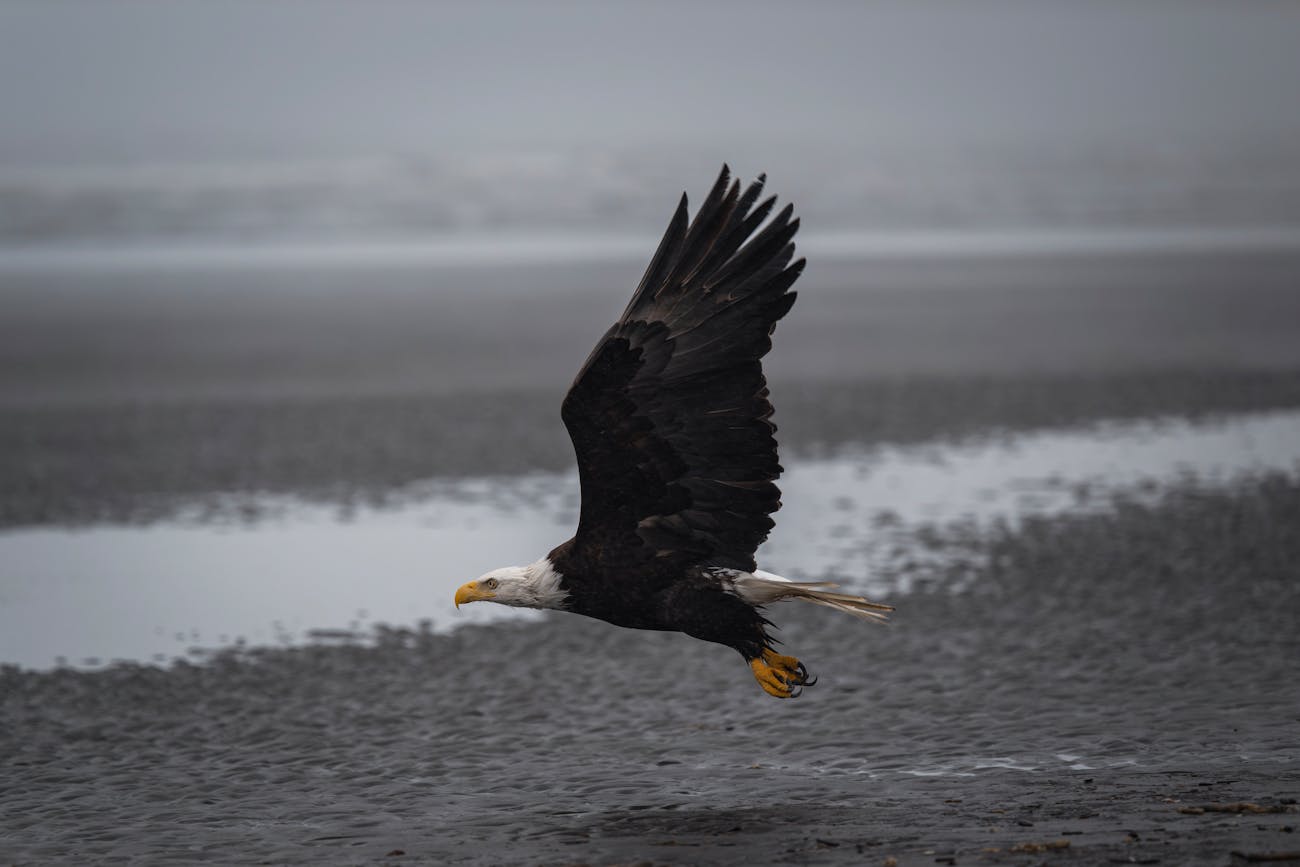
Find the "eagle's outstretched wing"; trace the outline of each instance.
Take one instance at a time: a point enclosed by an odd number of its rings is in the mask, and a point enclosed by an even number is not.
[[[754,552],[774,525],[769,515],[779,508],[777,447],[761,360],[769,350],[774,326],[796,300],[790,289],[804,267],[803,259],[791,263],[798,224],[789,205],[758,232],[776,202],[772,197],[755,206],[763,186],[763,176],[742,192],[726,167],[689,226],[685,194],[643,278],[620,320],[603,336],[577,376],[563,403],[562,416],[577,452],[582,498],[579,526],[568,553],[604,575],[638,564],[671,581],[685,568],[705,563],[748,571],[755,570]]]

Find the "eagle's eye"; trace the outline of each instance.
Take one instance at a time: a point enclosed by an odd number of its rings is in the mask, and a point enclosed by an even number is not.
[[[499,585],[498,579],[494,578],[488,578],[484,583],[487,588],[493,590],[497,589]]]

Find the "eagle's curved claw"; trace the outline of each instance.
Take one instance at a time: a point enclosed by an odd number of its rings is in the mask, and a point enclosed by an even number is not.
[[[780,698],[797,698],[802,692],[802,687],[814,684],[816,679],[810,678],[806,667],[796,658],[779,654],[769,649],[765,649],[760,657],[756,657],[750,660],[751,670],[760,687],[770,695]]]

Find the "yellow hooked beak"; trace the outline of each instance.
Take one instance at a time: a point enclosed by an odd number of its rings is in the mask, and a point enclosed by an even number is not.
[[[461,586],[456,592],[455,597],[455,606],[459,608],[461,604],[492,599],[496,594],[479,586],[481,585],[476,581],[471,581]]]

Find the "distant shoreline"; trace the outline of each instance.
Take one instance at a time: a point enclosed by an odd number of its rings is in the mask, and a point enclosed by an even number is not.
[[[405,238],[335,238],[264,240],[221,238],[195,241],[187,238],[139,240],[130,238],[64,243],[0,244],[0,272],[96,269],[220,268],[337,267],[497,267],[503,265],[552,265],[643,261],[658,240],[650,235],[571,231],[562,233],[508,231],[495,232],[457,232]],[[1026,257],[1064,255],[1106,256],[1143,254],[1190,255],[1300,251],[1300,225],[1220,226],[1115,226],[1037,227],[982,229],[847,229],[803,233],[797,242],[802,256],[852,262],[930,257],[949,258]]]

